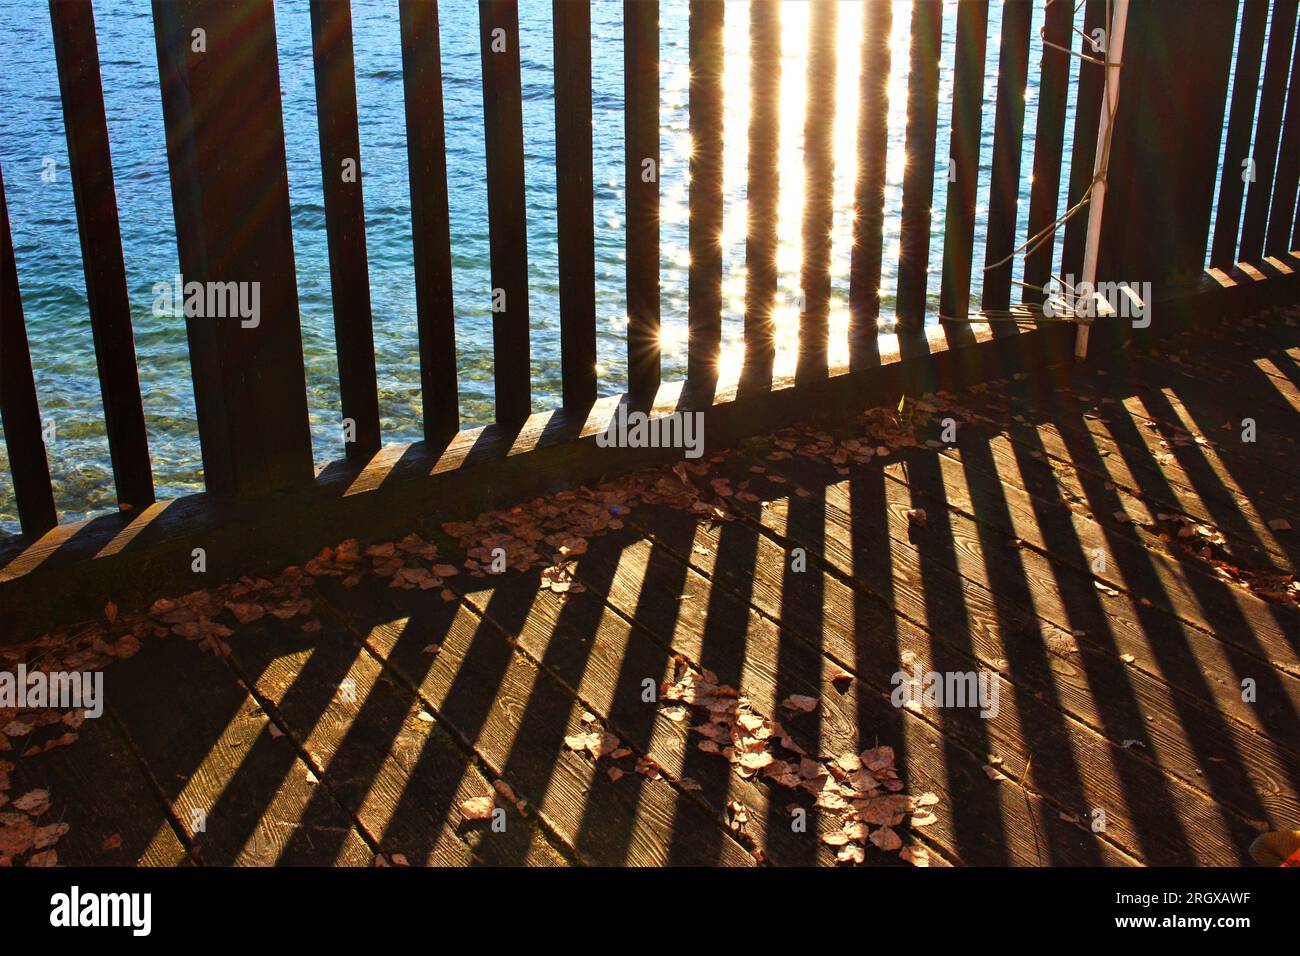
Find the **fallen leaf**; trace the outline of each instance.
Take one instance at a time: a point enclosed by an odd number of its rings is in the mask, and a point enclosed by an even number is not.
[[[461,803],[460,808],[463,817],[468,820],[477,821],[491,819],[494,808],[494,799],[490,796],[472,798]]]
[[[930,864],[930,853],[926,848],[919,846],[909,846],[901,849],[899,853],[900,858],[914,866],[921,867],[928,867]]]
[[[789,696],[782,702],[782,706],[794,710],[809,713],[816,709],[818,702],[816,698],[805,695],[794,694]]]
[[[870,835],[870,841],[881,850],[888,852],[898,849],[902,846],[902,840],[892,828],[886,826],[878,829]]]
[[[33,816],[39,816],[49,809],[49,791],[44,789],[35,789],[12,801],[14,808],[28,813]]]
[[[836,855],[836,859],[841,862],[849,863],[860,865],[864,863],[865,857],[862,847],[855,844],[848,844],[841,848]]]

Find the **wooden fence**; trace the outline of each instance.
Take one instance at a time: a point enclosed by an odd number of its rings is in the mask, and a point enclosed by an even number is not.
[[[154,22],[181,273],[202,283],[260,282],[262,323],[186,319],[207,495],[155,504],[123,263],[93,16],[89,0],[49,2],[94,339],[117,497],[129,510],[72,528],[58,528],[0,179],[0,403],[23,536],[0,546],[0,598],[86,559],[145,554],[87,590],[106,593],[146,566],[165,576],[201,541],[225,555],[224,574],[294,555],[347,532],[377,531],[422,512],[479,507],[491,499],[632,467],[664,456],[625,449],[595,453],[592,440],[620,400],[661,413],[678,408],[707,410],[712,445],[780,425],[792,417],[830,415],[897,391],[956,384],[1068,356],[1067,327],[1041,321],[1042,290],[1055,274],[1081,275],[1087,215],[1066,222],[1059,265],[1049,241],[1023,256],[1024,284],[1013,281],[1021,178],[1032,172],[1027,233],[1049,229],[1062,205],[1075,206],[1091,186],[1106,67],[1085,61],[1079,69],[1071,156],[1064,149],[1071,56],[1104,59],[1088,38],[1106,26],[1108,0],[1086,0],[1081,36],[1072,0],[1046,0],[1042,58],[1030,56],[1035,0],[1003,4],[994,114],[983,112],[989,0],[958,2],[950,142],[939,142],[941,0],[811,4],[809,84],[830,83],[836,73],[835,17],[864,17],[859,88],[838,90],[839,108],[857,114],[857,174],[849,294],[849,367],[828,365],[831,185],[832,147],[828,112],[810,109],[806,122],[803,293],[797,369],[790,381],[773,374],[778,101],[771,66],[780,55],[780,5],[690,2],[689,360],[685,383],[660,381],[659,182],[641,172],[659,161],[659,9],[656,0],[624,2],[628,395],[597,399],[590,6],[583,0],[554,2],[555,102],[563,407],[534,414],[531,388],[518,9],[514,0],[480,0],[492,286],[505,294],[492,326],[497,424],[485,429],[460,428],[438,11],[435,0],[397,0],[403,62],[420,362],[425,442],[382,449],[361,179],[336,175],[360,151],[350,6],[347,0],[310,0],[321,159],[342,410],[356,428],[345,459],[316,472],[310,442],[272,0],[153,0]],[[1260,294],[1295,295],[1283,259],[1297,244],[1296,196],[1300,177],[1300,90],[1294,85],[1296,1],[1132,0],[1099,257],[1098,277],[1154,283],[1154,306],[1185,317]],[[725,17],[750,18],[752,106],[748,138],[749,205],[744,369],[738,389],[718,391],[722,311],[722,56]],[[890,30],[896,17],[910,16],[906,142],[897,278],[897,338],[880,337]],[[944,212],[940,322],[926,312],[935,157],[944,148],[953,159]],[[991,121],[993,136],[985,263],[973,262],[981,134]],[[980,320],[1024,304],[1020,323],[964,321],[975,269],[985,269]],[[1131,333],[1115,322],[1094,335],[1096,349]],[[1030,69],[1039,74],[1032,112],[1023,97]],[[1032,136],[1032,170],[1020,168],[1025,135]]]

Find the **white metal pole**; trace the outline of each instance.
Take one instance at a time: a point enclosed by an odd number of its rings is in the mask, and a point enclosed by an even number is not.
[[[1113,19],[1105,53],[1105,100],[1101,113],[1094,165],[1094,184],[1090,196],[1082,281],[1094,296],[1095,290],[1097,259],[1107,181],[1096,178],[1104,170],[1108,170],[1112,116],[1118,105],[1121,68],[1129,0],[1114,0]],[[1090,324],[1082,321],[1077,325],[1075,357],[1083,360],[1087,354]],[[1097,312],[1094,301],[1093,315]]]

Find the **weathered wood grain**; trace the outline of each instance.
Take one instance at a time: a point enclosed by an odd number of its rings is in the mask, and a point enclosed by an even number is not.
[[[477,752],[487,768],[533,806],[545,826],[560,837],[583,862],[607,865],[717,864],[752,865],[755,859],[731,839],[707,846],[694,841],[670,845],[662,836],[677,825],[705,834],[717,825],[695,801],[684,798],[663,779],[651,780],[634,775],[615,782],[587,758],[565,747],[564,737],[586,732],[581,706],[555,680],[523,658],[497,624],[486,622],[464,603],[447,604],[435,592],[395,592],[382,608],[362,608],[362,618],[349,613],[349,626],[419,693],[420,699],[437,720]],[[433,642],[440,646],[431,663],[423,649]],[[511,621],[508,632],[516,634],[522,622]]]
[[[355,828],[352,819],[332,798],[321,797],[309,767],[299,759],[291,741],[272,723],[226,664],[176,636],[150,643],[132,659],[115,664],[104,675],[109,709],[183,828],[200,862],[209,865],[368,865],[373,855]]]
[[[508,817],[505,834],[491,833],[486,825],[464,820],[460,807],[465,800],[495,794],[491,783],[476,768],[467,753],[423,708],[414,691],[400,682],[330,614],[317,635],[302,634],[294,622],[242,629],[232,640],[233,662],[260,701],[267,701],[332,795],[354,815],[373,843],[391,860],[400,853],[410,865],[469,865],[475,863],[555,865],[565,861],[511,805],[502,803]]]

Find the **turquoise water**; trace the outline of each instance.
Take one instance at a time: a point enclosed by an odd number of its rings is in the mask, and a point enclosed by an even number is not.
[[[72,520],[115,507],[85,292],[47,8],[32,0],[0,0],[0,151],[41,409],[55,431],[48,451],[62,520]],[[102,72],[144,403],[158,495],[167,498],[203,489],[185,329],[180,319],[152,315],[152,286],[178,271],[149,0],[95,0]],[[369,257],[384,441],[398,444],[420,438],[420,400],[400,46],[395,0],[352,0]],[[440,5],[461,403],[464,425],[492,421],[488,232],[477,7],[472,0],[446,0]],[[302,330],[315,458],[320,464],[341,456],[339,403],[306,0],[278,0],[276,13]],[[520,5],[535,409],[556,405],[560,383],[550,1],[525,0]],[[618,393],[625,386],[625,298],[623,288],[622,3],[597,1],[593,9],[593,109],[599,383],[602,394]],[[661,3],[661,66],[663,362],[666,380],[684,374],[686,336],[687,160],[687,10],[685,0]],[[743,315],[748,16],[744,3],[729,3],[726,13],[724,288],[724,375],[737,365]],[[782,181],[778,365],[794,361],[799,256],[807,4],[790,0],[784,4],[781,158]],[[832,359],[844,352],[861,24],[861,4],[846,1],[838,7],[839,66],[833,267]],[[885,330],[889,329],[896,266],[906,104],[908,4],[895,7],[884,272]],[[931,311],[937,313],[955,29],[955,4],[945,5],[936,179],[929,287]],[[1000,23],[995,8],[989,30],[978,217],[986,213]],[[1035,0],[1019,235],[1025,235],[1042,2]],[[12,491],[0,447],[0,530],[17,529]],[[977,225],[975,263],[983,263],[982,220]],[[818,91],[819,104],[829,108],[831,91]]]

